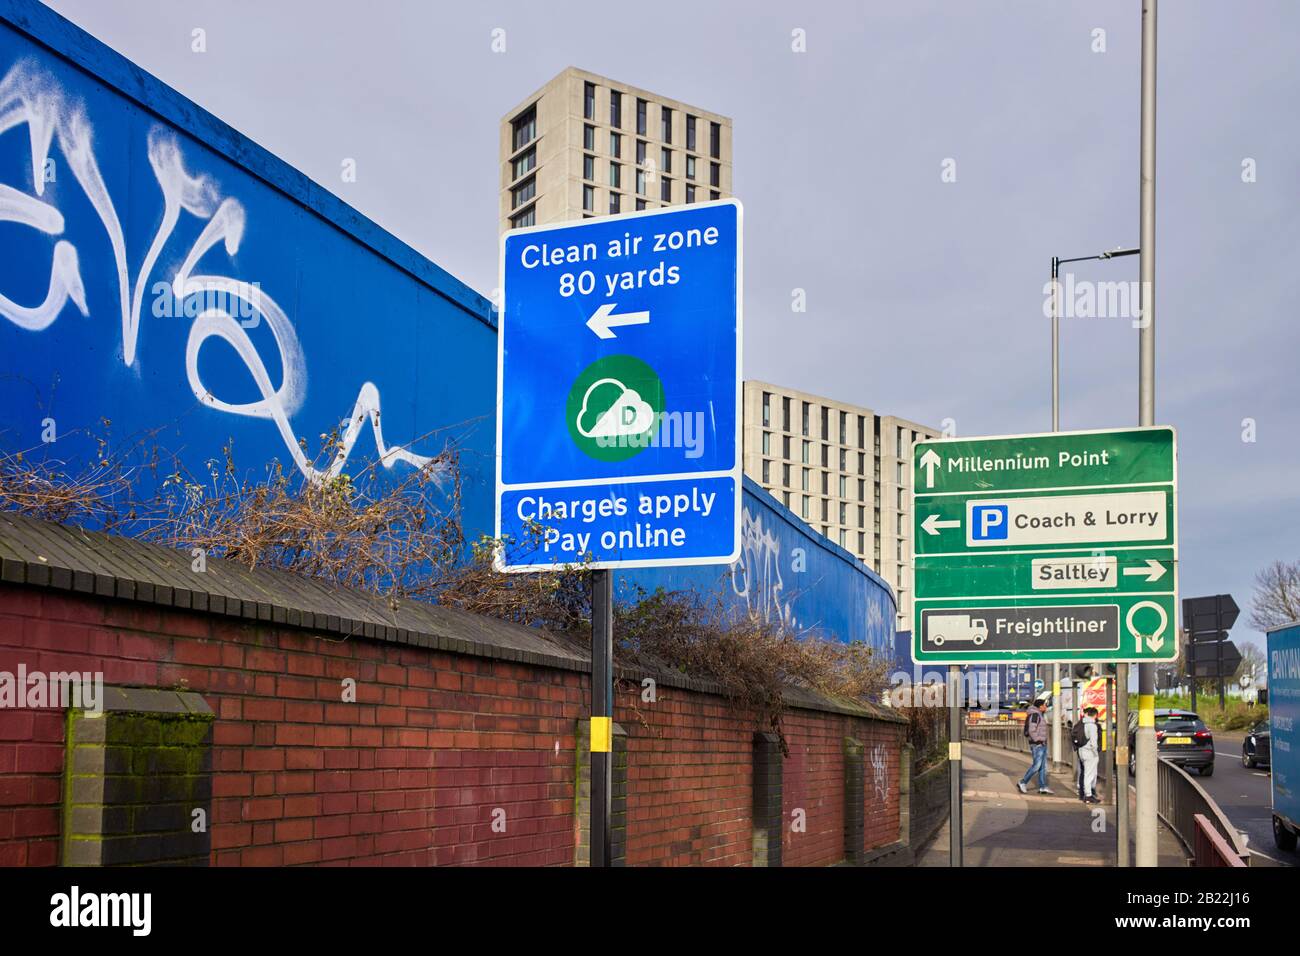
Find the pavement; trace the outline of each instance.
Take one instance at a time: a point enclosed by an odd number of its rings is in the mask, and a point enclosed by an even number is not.
[[[965,867],[1036,866],[1069,866],[1096,867],[1113,866],[1116,862],[1114,804],[1086,805],[1079,802],[1071,771],[1051,775],[1049,784],[1055,795],[1038,795],[1031,783],[1029,794],[1021,794],[1016,786],[1028,766],[1028,755],[966,741],[963,746],[963,862]],[[1161,824],[1158,844],[1159,866],[1185,867],[1184,852],[1176,837]],[[949,866],[949,827],[947,823],[917,861],[917,866]],[[1136,804],[1130,791],[1130,820]]]
[[[1243,766],[1241,759],[1243,732],[1213,731],[1216,757],[1214,774],[1208,778],[1192,775],[1199,785],[1211,796],[1242,835],[1252,856],[1251,866],[1300,866],[1300,855],[1277,849],[1272,832],[1270,773],[1267,768],[1250,769]]]

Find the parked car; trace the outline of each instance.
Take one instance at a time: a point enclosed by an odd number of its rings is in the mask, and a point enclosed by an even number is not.
[[[1185,768],[1195,769],[1202,776],[1212,776],[1214,768],[1214,750],[1212,734],[1198,715],[1187,710],[1167,709],[1155,709],[1155,731],[1158,757]],[[1131,775],[1135,774],[1135,743],[1137,724],[1137,712],[1130,712],[1128,724],[1129,770]]]
[[[1260,722],[1247,733],[1243,740],[1242,749],[1242,763],[1245,768],[1254,768],[1258,766],[1269,767],[1271,763],[1271,737],[1269,721],[1265,720]]]

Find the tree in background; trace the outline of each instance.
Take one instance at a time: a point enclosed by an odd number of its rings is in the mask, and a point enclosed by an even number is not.
[[[1251,612],[1251,624],[1262,631],[1300,620],[1300,561],[1288,562],[1278,560],[1267,566],[1257,574]]]

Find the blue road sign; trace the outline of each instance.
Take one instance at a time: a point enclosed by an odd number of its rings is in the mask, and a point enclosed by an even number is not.
[[[498,569],[525,571],[582,563],[594,568],[731,563],[739,554],[741,481],[741,205],[727,200],[507,232],[502,238],[497,430],[496,535],[507,543],[497,556]]]

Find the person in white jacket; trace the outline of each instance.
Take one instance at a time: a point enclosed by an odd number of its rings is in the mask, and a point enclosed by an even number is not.
[[[1094,707],[1085,708],[1083,720],[1086,742],[1078,750],[1082,771],[1082,798],[1085,803],[1097,804],[1101,802],[1095,794],[1099,760],[1099,727],[1097,721],[1098,710]]]

